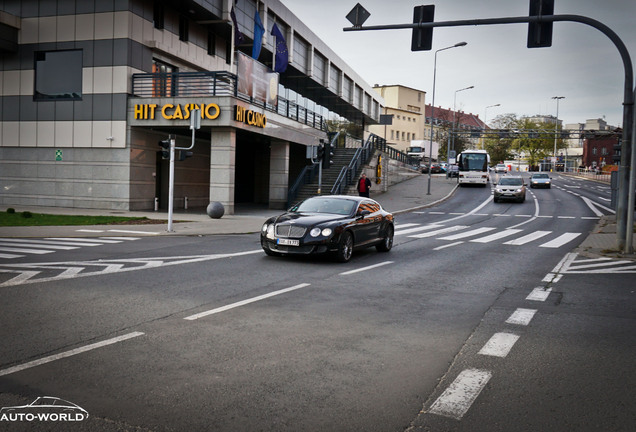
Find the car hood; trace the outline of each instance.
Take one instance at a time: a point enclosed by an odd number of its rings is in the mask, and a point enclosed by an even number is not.
[[[277,224],[286,223],[292,223],[296,225],[308,227],[326,223],[344,220],[350,218],[347,216],[331,214],[305,213],[287,212],[269,220]]]

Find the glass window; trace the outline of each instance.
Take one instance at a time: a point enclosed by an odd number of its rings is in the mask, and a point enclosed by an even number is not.
[[[82,100],[82,76],[83,54],[82,50],[67,50],[65,51],[57,51],[35,52],[35,77],[34,100]]]

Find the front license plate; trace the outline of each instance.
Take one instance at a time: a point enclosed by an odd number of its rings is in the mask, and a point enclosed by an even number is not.
[[[277,244],[279,245],[292,246],[299,246],[299,240],[295,239],[278,238],[277,240]]]

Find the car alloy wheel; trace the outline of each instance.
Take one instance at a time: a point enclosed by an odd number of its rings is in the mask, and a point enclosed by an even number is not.
[[[347,231],[342,234],[339,244],[337,252],[336,257],[339,262],[348,262],[351,258],[353,250],[353,244],[354,246],[353,238],[352,234]]]

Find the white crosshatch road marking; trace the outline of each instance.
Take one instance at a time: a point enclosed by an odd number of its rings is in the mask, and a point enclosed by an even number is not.
[[[607,257],[589,258],[580,258],[576,252],[567,254],[558,270],[562,274],[600,274],[623,273],[636,273],[636,262],[632,260],[616,259]]]
[[[0,252],[13,252],[11,253],[0,253],[0,258],[11,259],[22,258],[28,255],[34,254],[39,255],[52,253],[58,250],[74,250],[83,247],[89,247],[102,246],[106,244],[117,244],[126,241],[130,241],[139,240],[139,237],[108,237],[92,238],[57,237],[53,238],[32,239],[10,238],[0,238]]]

